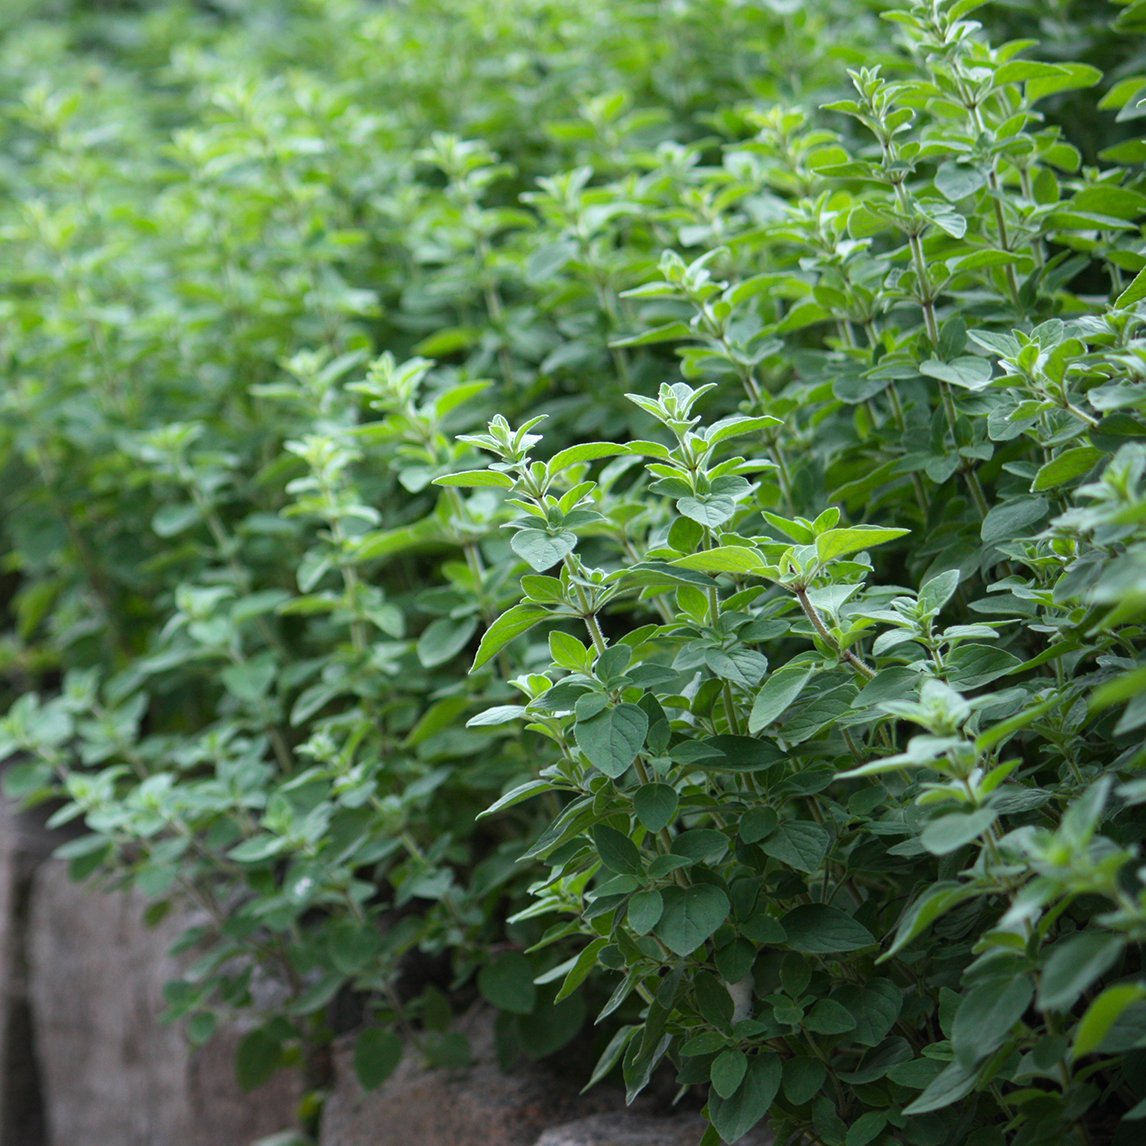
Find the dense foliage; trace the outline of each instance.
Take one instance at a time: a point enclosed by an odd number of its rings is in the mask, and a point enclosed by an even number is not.
[[[503,1061],[595,1041],[595,1081],[617,1072],[635,1095],[660,1071],[706,1102],[710,1144],[737,1141],[766,1114],[780,1141],[835,1146],[1140,1142],[1146,1113],[1146,870],[1142,864],[1146,605],[1146,144],[1138,142],[1146,5],[963,0],[502,0],[224,0],[172,3],[7,4],[0,18],[4,275],[0,447],[3,612],[0,742],[7,790],[85,828],[63,847],[77,874],[132,884],[154,899],[153,918],[188,898],[201,910],[169,1008],[201,1042],[234,1010],[258,1013],[237,1064],[245,1085],[301,1061],[310,1089],[300,1126],[319,1117],[328,1039],[352,1026],[361,1081],[377,1086],[406,1052],[451,1067],[467,1061],[450,1013],[480,995],[496,1008]]]

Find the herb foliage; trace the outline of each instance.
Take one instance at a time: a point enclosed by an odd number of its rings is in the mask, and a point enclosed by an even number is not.
[[[140,887],[161,914],[188,897],[202,909],[188,975],[168,987],[170,1010],[199,1042],[275,979],[285,1000],[244,1040],[237,1067],[246,1086],[301,1058],[314,1089],[299,1117],[312,1128],[321,1100],[323,1049],[348,998],[365,1011],[354,1060],[363,1085],[378,1086],[411,1048],[443,1067],[467,1061],[450,1013],[478,994],[498,1010],[502,1058],[551,1055],[597,1021],[597,1081],[617,1071],[633,1097],[662,1069],[707,1097],[708,1143],[735,1142],[766,1116],[780,1140],[838,1146],[1137,1141],[1146,1111],[1146,898],[1141,861],[1146,669],[1146,278],[1143,274],[1142,5],[1055,4],[1032,43],[1030,5],[962,0],[623,3],[268,0],[258,4],[8,7],[0,18],[5,248],[0,431],[5,789],[87,829],[62,849],[76,871]],[[447,973],[412,985],[410,963],[440,956]]]

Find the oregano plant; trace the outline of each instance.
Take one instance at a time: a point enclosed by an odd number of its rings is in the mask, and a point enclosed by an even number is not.
[[[1142,6],[1065,3],[1039,14],[1023,0],[631,5],[356,0],[95,6],[74,2],[0,13],[3,297],[1,748],[6,792],[79,829],[61,849],[76,876],[140,890],[154,919],[191,902],[183,977],[168,986],[169,1013],[200,1043],[236,1012],[255,1015],[236,1062],[244,1086],[301,1068],[300,1134],[318,1133],[332,1038],[351,1036],[359,1082],[381,1086],[404,1055],[459,1069],[470,1054],[451,1018],[478,1000],[494,1010],[502,1065],[581,1045],[587,1085],[619,1079],[631,1100],[658,1080],[708,1116],[703,1146],[736,1142],[765,1122],[779,1141],[833,1146],[1137,1142],[1146,1116],[1146,900],[1142,864],[1146,705],[1146,294]]]

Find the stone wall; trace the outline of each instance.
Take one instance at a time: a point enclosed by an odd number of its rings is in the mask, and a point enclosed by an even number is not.
[[[283,1073],[253,1096],[242,1094],[234,1080],[233,1059],[239,1032],[225,1032],[200,1051],[191,1047],[178,1026],[161,1023],[163,984],[178,973],[178,964],[167,952],[187,921],[173,918],[154,929],[142,924],[143,899],[123,893],[108,894],[72,882],[63,863],[48,857],[57,840],[33,816],[19,814],[0,800],[0,1146],[246,1146],[256,1139],[290,1128],[298,1095],[298,1081]]]
[[[34,818],[19,815],[0,798],[0,1146],[43,1146],[45,1140],[42,1099],[33,1040],[26,938],[33,875],[50,853],[52,842],[49,835]]]
[[[190,1047],[179,1027],[160,1023],[163,983],[180,971],[168,948],[188,923],[173,917],[154,929],[142,924],[143,900],[125,893],[106,894],[71,882],[64,864],[48,858],[55,842],[33,817],[18,814],[0,799],[0,1146],[244,1146],[291,1128],[300,1093],[299,1080],[284,1072],[253,1094],[242,1094],[234,1080],[233,1059],[240,1031],[225,1031],[200,1050]],[[698,1114],[660,1109],[651,1098],[630,1111],[618,1091],[600,1087],[582,1097],[577,1090],[580,1080],[562,1076],[552,1065],[525,1063],[507,1075],[495,1065],[491,1016],[478,1011],[465,1021],[475,1062],[467,1071],[448,1073],[424,1068],[410,1055],[379,1091],[363,1093],[353,1073],[349,1042],[335,1047],[333,1084],[325,1107],[319,1146],[696,1146],[704,1130]],[[755,1136],[741,1146],[763,1146],[766,1136]]]

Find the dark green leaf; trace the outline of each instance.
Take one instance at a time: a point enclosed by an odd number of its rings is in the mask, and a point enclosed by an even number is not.
[[[634,932],[639,935],[648,934],[655,927],[663,912],[663,898],[660,891],[654,890],[636,892],[630,899],[628,907],[628,921]]]
[[[799,1106],[807,1102],[819,1092],[825,1081],[827,1072],[825,1065],[821,1060],[807,1056],[797,1056],[783,1062],[783,1091],[787,1100],[793,1104]]]
[[[797,698],[815,671],[815,665],[804,664],[797,666],[786,666],[773,672],[765,682],[755,700],[749,718],[749,732],[756,734],[780,718]]]
[[[541,606],[528,604],[520,604],[512,607],[495,620],[482,638],[472,667],[476,669],[486,663],[515,638],[549,616],[548,610]]]
[[[782,1075],[781,1059],[774,1054],[762,1053],[750,1059],[744,1078],[739,1087],[730,1098],[723,1098],[718,1094],[711,1095],[709,1101],[709,1117],[724,1143],[736,1143],[764,1118],[770,1109],[779,1089]]]
[[[917,1115],[945,1108],[964,1097],[973,1089],[977,1078],[977,1068],[973,1066],[967,1067],[958,1062],[951,1062],[928,1084],[919,1098],[904,1109],[904,1114]]]
[[[739,1049],[728,1049],[716,1057],[711,1066],[710,1076],[713,1089],[721,1098],[730,1098],[740,1086],[746,1074],[749,1062],[748,1057]]]
[[[534,973],[529,960],[522,953],[510,951],[499,954],[479,971],[477,982],[479,990],[486,1001],[500,1010],[516,1014],[528,1014],[533,1010],[536,999],[536,988],[533,981]]]
[[[1037,1004],[1040,1010],[1069,1010],[1077,1001],[1080,996],[1114,965],[1125,946],[1125,937],[1116,934],[1097,932],[1086,932],[1067,937],[1053,946],[1040,978]]]
[[[959,1061],[969,1065],[980,1061],[1004,1043],[1029,1006],[1034,994],[1033,983],[1024,976],[1007,976],[989,980],[972,988],[963,998],[956,1013],[951,1033],[951,1041]]]
[[[846,1007],[834,999],[822,999],[816,1002],[805,1017],[803,1025],[806,1029],[822,1035],[836,1035],[846,1033],[855,1029],[857,1025],[857,1021]]]
[[[669,887],[662,892],[663,908],[661,916],[654,930],[660,939],[677,955],[690,955],[723,924],[730,911],[728,899],[720,889],[709,884],[698,884],[688,887]]]
[[[1074,481],[1088,473],[1100,461],[1106,456],[1105,452],[1093,446],[1080,446],[1065,450],[1053,459],[1041,466],[1036,474],[1031,486],[1032,491],[1037,492],[1056,488]]]
[[[678,794],[671,785],[657,782],[640,786],[633,794],[634,807],[638,819],[645,828],[652,832],[660,831],[672,822],[676,814],[678,803]]]
[[[934,855],[946,855],[971,842],[986,832],[995,821],[997,814],[992,808],[986,807],[973,812],[955,812],[937,817],[928,823],[920,838],[921,845]]]
[[[861,924],[841,909],[819,904],[809,904],[792,909],[781,921],[787,936],[786,944],[794,950],[812,954],[829,954],[861,949],[874,944],[874,936]]]
[[[1125,983],[1106,988],[1090,1005],[1076,1028],[1074,1041],[1071,1051],[1072,1058],[1077,1059],[1097,1051],[1119,1018],[1132,1006],[1146,997],[1146,983]]]
[[[394,1031],[379,1027],[370,1027],[360,1033],[355,1041],[353,1062],[356,1075],[362,1087],[367,1091],[375,1089],[388,1079],[401,1060],[403,1049],[402,1040]]]
[[[620,874],[643,875],[643,866],[639,849],[628,836],[606,825],[600,824],[593,827],[592,834],[594,844],[603,864],[610,870]]]
[[[759,845],[766,854],[797,870],[809,873],[819,870],[832,839],[826,829],[811,821],[786,821],[766,837]]]
[[[237,1048],[235,1062],[236,1078],[241,1089],[246,1093],[254,1090],[272,1077],[282,1063],[283,1050],[281,1040],[261,1026],[244,1035]]]
[[[610,778],[619,778],[630,767],[643,745],[648,729],[648,717],[638,705],[626,703],[606,710],[588,721],[578,721],[575,727],[575,737],[578,745],[593,765]]]

